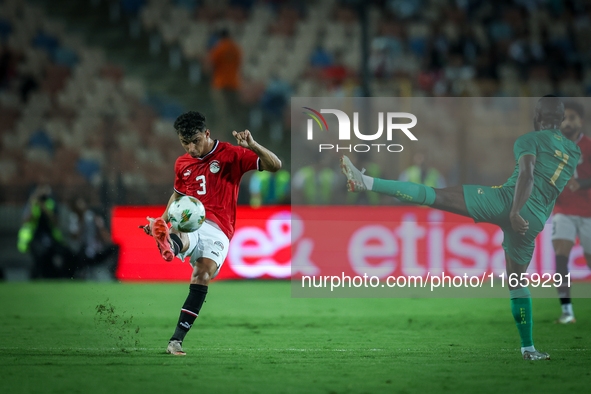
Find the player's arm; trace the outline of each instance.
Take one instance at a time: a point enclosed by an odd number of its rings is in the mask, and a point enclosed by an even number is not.
[[[280,159],[272,152],[256,142],[253,138],[248,129],[239,133],[233,130],[233,134],[237,141],[238,145],[253,151],[260,159],[260,169],[272,172],[278,171],[282,166]]]
[[[532,192],[534,184],[534,169],[536,161],[536,156],[532,154],[524,154],[519,160],[519,169],[518,178],[516,182],[514,197],[510,214],[510,219],[513,230],[522,235],[525,234],[529,227],[529,222],[525,220],[520,216],[520,212],[529,198]]]

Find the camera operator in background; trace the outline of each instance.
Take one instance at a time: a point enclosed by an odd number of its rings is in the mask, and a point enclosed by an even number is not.
[[[23,224],[18,234],[18,248],[21,253],[30,252],[34,261],[34,265],[31,275],[32,279],[45,278],[55,278],[67,276],[67,270],[64,257],[65,249],[62,244],[63,237],[58,225],[57,203],[51,196],[52,192],[50,185],[45,184],[37,186],[28,201],[25,211]]]
[[[73,255],[73,260],[72,267],[75,271],[75,275],[83,277],[88,273],[87,269],[94,266],[103,265],[110,275],[114,276],[117,266],[119,250],[119,246],[112,243],[111,235],[103,218],[88,207],[86,201],[82,198],[76,198],[71,204],[68,226],[70,251]]]

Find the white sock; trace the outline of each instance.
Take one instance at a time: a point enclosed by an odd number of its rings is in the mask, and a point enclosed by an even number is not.
[[[373,186],[374,180],[374,178],[366,175],[362,175],[363,182],[367,189],[371,191]]]
[[[573,303],[570,303],[566,304],[561,304],[562,312],[567,314],[574,315],[572,304]]]
[[[523,355],[525,351],[534,352],[536,351],[534,346],[529,346],[527,347],[521,347],[521,349],[522,355]]]

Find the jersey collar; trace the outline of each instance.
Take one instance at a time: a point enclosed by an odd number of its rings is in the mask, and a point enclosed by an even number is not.
[[[209,156],[209,155],[213,154],[217,147],[219,143],[219,141],[218,140],[214,140],[215,144],[211,151],[209,153],[202,157],[198,157],[197,159],[202,160]]]

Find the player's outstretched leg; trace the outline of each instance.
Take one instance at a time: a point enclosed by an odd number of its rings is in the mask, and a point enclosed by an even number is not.
[[[150,232],[155,240],[160,251],[162,258],[166,261],[172,261],[175,255],[172,248],[170,240],[170,236],[168,226],[164,220],[160,217],[154,219],[148,218],[150,222]]]
[[[464,195],[464,187],[460,185],[441,189],[437,189],[416,183],[375,178],[365,175],[355,167],[347,156],[341,156],[341,171],[347,178],[347,186],[349,191],[354,192],[358,192],[367,190],[391,196],[405,202],[422,205],[427,205],[437,209],[457,214],[468,217],[472,217],[469,212],[466,203]]]
[[[532,309],[531,294],[528,288],[520,285],[516,287],[510,287],[511,309],[521,340],[521,350],[524,360],[546,360],[550,359],[549,354],[540,352],[535,349],[533,342],[533,324]],[[526,272],[528,264],[521,265],[516,262],[506,254],[507,274],[508,277],[517,275],[520,277],[521,273]]]
[[[348,191],[357,192],[368,190],[392,196],[402,201],[423,205],[431,205],[435,203],[436,195],[435,189],[431,187],[415,183],[380,179],[381,178],[373,178],[365,175],[354,166],[348,157],[343,155],[341,158],[341,171],[347,178]]]

